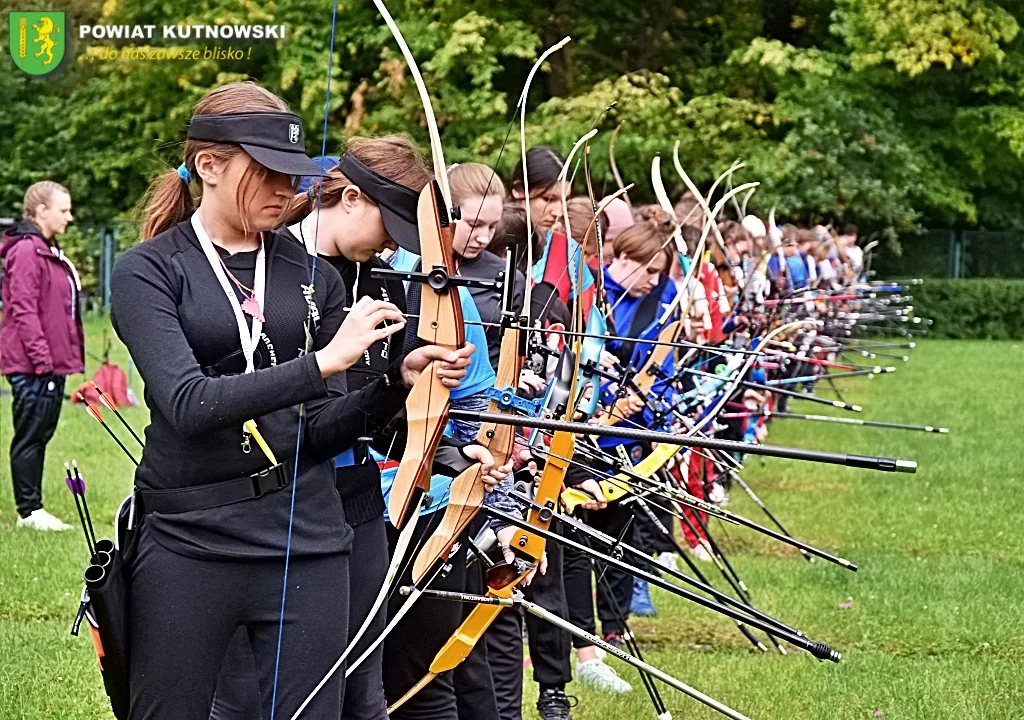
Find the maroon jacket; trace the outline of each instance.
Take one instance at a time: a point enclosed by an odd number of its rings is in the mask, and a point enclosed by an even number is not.
[[[0,316],[0,373],[7,375],[20,373],[69,375],[84,372],[84,335],[77,305],[78,293],[75,274],[71,265],[53,252],[37,227],[26,221],[4,233],[0,256],[4,263],[4,274],[2,284],[2,312]]]

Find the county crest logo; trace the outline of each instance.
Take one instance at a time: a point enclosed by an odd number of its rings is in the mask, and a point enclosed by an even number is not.
[[[40,76],[48,74],[59,67],[64,57],[66,46],[65,12],[23,12],[11,11],[9,15],[9,48],[16,65],[23,71],[31,75]]]

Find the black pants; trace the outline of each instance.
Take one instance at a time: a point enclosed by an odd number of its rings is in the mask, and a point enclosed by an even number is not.
[[[358,631],[364,622],[384,580],[389,563],[386,524],[382,516],[354,527],[353,549],[349,561],[349,641]],[[255,663],[247,632],[241,627],[229,647],[218,682],[211,720],[257,720],[261,719],[259,684]],[[346,679],[341,718],[345,720],[387,720],[381,668],[383,649],[379,648]],[[354,660],[383,630],[386,623],[386,607],[382,604],[358,645],[348,656]],[[320,680],[312,677],[311,689]]]
[[[627,612],[631,605],[633,582],[633,577],[626,572],[599,562],[595,564],[585,552],[566,547],[565,551],[564,570],[563,574],[570,622],[585,630],[597,634],[594,612],[595,573],[603,573],[606,583],[596,583],[597,614],[604,636],[612,633],[621,634],[624,630],[620,609]],[[583,519],[590,526],[617,539],[632,517],[631,511],[613,503],[604,510],[592,511],[583,511]],[[610,548],[590,540],[594,549],[609,555]],[[586,641],[573,637],[573,646],[578,648],[590,645]],[[631,530],[627,530],[625,540],[630,540]]]
[[[633,546],[640,550],[652,555],[664,552],[676,552],[675,547],[643,510],[638,508],[634,505],[629,505],[629,512],[634,514]],[[668,501],[659,499],[654,502],[649,502],[648,506],[653,513],[666,528],[673,528],[673,515],[663,507]]]
[[[131,720],[208,720],[216,686],[228,647],[240,626],[245,627],[255,660],[263,718],[270,718],[272,704],[277,704],[274,718],[289,718],[346,647],[348,623],[348,555],[290,558],[289,582],[276,691],[276,703],[273,699],[284,560],[200,560],[173,553],[157,543],[142,525],[130,580]],[[344,678],[338,673],[307,708],[304,717],[313,720],[339,720]]]
[[[523,617],[516,611],[507,609],[502,611],[485,635],[493,679],[500,720],[522,720],[523,666]],[[525,620],[534,679],[540,685],[562,686],[571,682],[570,634],[527,613]],[[548,565],[547,574],[536,574],[532,584],[523,590],[528,599],[564,619],[569,617],[563,578],[563,547],[555,542],[548,542],[546,546]]]
[[[499,720],[498,710],[495,698],[495,692],[486,642],[481,639],[462,663],[457,666],[453,672],[453,680],[459,720]],[[467,566],[465,592],[478,595],[486,595],[486,588],[482,562],[476,561]],[[467,532],[470,537],[474,537],[487,522],[484,516],[480,515],[471,523]],[[470,604],[464,604],[462,610],[463,620],[471,614],[475,606]]]
[[[42,507],[42,482],[46,444],[53,438],[62,406],[65,377],[56,375],[38,376],[23,374],[14,374],[7,377],[12,389],[12,403],[14,431],[10,447],[10,462],[15,502],[19,515],[25,517]]]
[[[421,597],[383,642],[384,691],[389,705],[402,697],[415,684],[428,674],[431,662],[462,620],[464,609],[460,603],[427,599]],[[440,674],[408,701],[389,716],[393,720],[459,720],[452,670]],[[428,586],[433,589],[462,592],[466,586],[466,548],[464,542],[450,559],[451,571],[445,576],[435,578]],[[417,548],[440,522],[443,511],[419,518],[411,548]],[[388,619],[392,618],[408,599],[397,592],[388,600]],[[399,585],[411,585],[411,561],[400,578]],[[394,546],[400,533],[388,526],[389,543]]]

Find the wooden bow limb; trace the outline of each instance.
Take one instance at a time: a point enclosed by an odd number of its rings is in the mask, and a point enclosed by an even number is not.
[[[666,684],[734,720],[750,720],[747,716],[727,706],[682,682],[653,666],[629,654],[615,646],[559,617],[536,604],[525,600],[519,595],[509,599],[481,597],[458,593],[450,593],[431,591],[430,598],[447,599],[469,602],[496,604],[505,607],[521,607],[527,612],[575,636],[579,637],[632,666],[656,678]]]
[[[433,457],[447,422],[450,392],[438,375],[441,363],[434,360],[421,374],[412,388],[406,402],[408,432],[404,453],[390,492],[388,510],[391,523],[400,530],[407,522],[420,497],[429,487]],[[422,294],[418,337],[428,343],[454,350],[464,345],[464,325],[457,287],[448,286],[439,292],[425,286]],[[438,185],[432,183],[423,189],[418,206],[418,219],[423,271],[441,269],[454,276],[451,245],[452,225],[441,228],[438,203],[442,201]]]
[[[414,583],[418,584],[436,562],[447,559],[457,539],[477,515],[484,499],[485,492],[480,463],[475,463],[454,479],[449,490],[449,500],[441,522],[419,552],[414,563],[412,577]],[[520,352],[521,347],[520,338],[521,330],[517,320],[504,330],[494,388],[500,391],[516,387],[522,366],[524,357]],[[515,428],[491,423],[482,423],[478,431],[475,441],[490,450],[497,466],[505,465],[512,455],[515,439]],[[489,412],[502,412],[498,400],[491,399],[488,408]]]
[[[458,665],[466,658],[502,609],[502,605],[478,604],[437,654],[431,664],[428,673],[388,709],[389,714],[405,703],[439,674]],[[535,499],[543,507],[555,509],[569,463],[554,459],[547,462],[537,487]],[[510,545],[516,553],[529,559],[533,568],[539,566],[544,556],[546,540],[534,533],[522,528],[517,531]],[[552,449],[562,457],[571,457],[575,443],[575,436],[570,433],[556,433],[552,441]],[[547,530],[551,520],[550,514],[531,510],[527,520],[532,525]],[[526,573],[502,590],[488,590],[488,598],[510,598],[515,587],[526,577]]]

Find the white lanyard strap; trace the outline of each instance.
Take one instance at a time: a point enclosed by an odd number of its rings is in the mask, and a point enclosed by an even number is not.
[[[236,293],[227,276],[218,253],[199,219],[199,215],[196,211],[191,218],[191,222],[207,259],[230,303],[238,326],[240,340],[246,363],[246,373],[254,371],[254,353],[262,331],[263,321],[257,317],[252,317],[251,332],[248,326]],[[264,301],[266,281],[266,263],[265,250],[262,241],[257,255],[253,290],[255,299],[261,309],[264,307]]]

